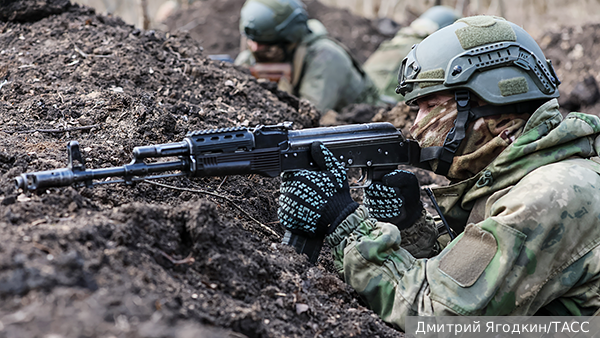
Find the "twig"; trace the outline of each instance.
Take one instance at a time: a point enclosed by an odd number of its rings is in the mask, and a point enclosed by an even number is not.
[[[216,190],[220,190],[222,186],[225,182],[228,176],[225,176],[222,181],[219,185]]]
[[[141,0],[140,4],[143,17],[142,23],[142,27],[144,30],[148,30],[150,26],[150,21],[148,13],[148,7],[147,0]]]
[[[9,134],[18,133],[20,134],[25,133],[32,133],[36,132],[47,133],[52,133],[65,132],[83,130],[89,130],[100,126],[98,125],[87,125],[89,126],[73,127],[68,128],[52,129],[37,129],[21,131],[2,131]]]
[[[88,56],[88,54],[84,52],[75,44],[74,43],[74,48],[76,52],[80,54],[83,58],[87,58]]]
[[[76,44],[74,44],[74,48],[76,52],[82,56],[84,58],[86,58],[90,56],[90,55],[81,50]],[[112,54],[108,55],[92,54],[91,55],[93,57],[110,57],[114,56]],[[73,62],[75,62],[74,60]]]
[[[265,225],[254,218],[248,213],[237,205],[229,198],[225,196],[214,193],[208,191],[193,189],[183,188],[165,184],[160,183],[147,180],[141,181],[144,182],[155,185],[176,190],[191,192],[196,193],[204,194],[212,196],[223,199],[228,202],[244,214],[253,221],[276,237],[281,237],[277,233]]]
[[[195,259],[193,258],[191,252],[186,258],[179,260],[177,260],[172,257],[161,250],[157,249],[159,252],[161,254],[175,265],[187,264],[191,264],[195,262]]]
[[[166,46],[166,49],[177,57],[178,61],[193,61],[193,59],[191,58],[183,58],[180,53],[174,51],[171,46]],[[162,44],[165,45],[167,41],[166,40],[165,43]]]

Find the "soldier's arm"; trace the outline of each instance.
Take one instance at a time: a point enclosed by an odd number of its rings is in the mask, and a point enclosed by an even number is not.
[[[377,313],[383,320],[403,329],[406,315],[456,315],[452,311],[438,304],[430,298],[427,271],[428,259],[417,259],[408,251],[401,246],[401,237],[400,232],[396,226],[390,223],[381,222],[369,217],[367,207],[361,206],[342,223],[327,239],[328,243],[332,248],[335,266],[342,278],[356,290],[373,311]],[[431,218],[427,216],[427,222],[432,222]]]
[[[600,199],[594,192],[600,184],[600,179],[596,173],[563,163],[538,169],[515,185],[498,192],[487,199],[486,218],[477,224],[469,224],[463,233],[452,242],[438,255],[429,259],[417,259],[400,246],[401,234],[394,225],[370,219],[366,208],[361,207],[346,219],[327,240],[333,251],[336,267],[346,282],[350,284],[383,320],[404,329],[406,315],[435,316],[460,315],[478,316],[483,315],[533,315],[542,307],[548,308],[556,315],[588,315],[597,309],[600,304],[590,290],[597,288],[600,265],[595,258],[600,253],[598,220]]]

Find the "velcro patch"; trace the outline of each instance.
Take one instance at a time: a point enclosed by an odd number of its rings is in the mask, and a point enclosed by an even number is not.
[[[458,241],[441,260],[439,266],[439,270],[452,279],[462,287],[468,287],[474,284],[486,268],[493,258],[497,251],[497,244],[496,240],[492,234],[473,224],[469,224],[465,229],[462,237]]]
[[[507,96],[522,94],[527,93],[529,90],[527,80],[523,77],[517,77],[515,78],[507,79],[499,81],[498,86],[500,90],[501,95],[506,97]]]
[[[439,82],[443,82],[445,78],[445,72],[443,68],[439,68],[435,69],[424,71],[418,74],[417,79],[421,80],[422,79],[432,79],[439,80]],[[419,85],[420,88],[423,88],[436,85],[437,85],[441,84],[437,82],[420,82]]]
[[[495,20],[489,17],[475,17],[471,18],[459,20],[468,24],[469,25],[456,30],[455,33],[463,49],[467,50],[482,45],[504,41],[516,41],[516,34],[510,24],[503,20]]]

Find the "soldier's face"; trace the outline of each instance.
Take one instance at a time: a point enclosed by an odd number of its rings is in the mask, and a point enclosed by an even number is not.
[[[414,124],[416,124],[426,116],[434,109],[440,105],[450,100],[454,99],[454,95],[450,92],[445,91],[429,95],[425,97],[418,99],[416,102],[419,108],[418,114],[415,120]]]
[[[281,45],[277,45],[267,44],[256,42],[252,40],[247,40],[247,44],[248,48],[252,53],[258,63],[269,62],[283,62],[285,58],[285,52]]]

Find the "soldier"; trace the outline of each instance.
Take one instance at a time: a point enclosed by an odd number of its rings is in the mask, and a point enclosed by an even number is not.
[[[359,63],[344,45],[327,36],[327,32],[322,23],[313,19],[309,20],[303,4],[297,0],[247,0],[241,10],[240,31],[247,40],[247,50],[242,51],[235,60],[234,64],[252,66],[251,70],[256,77],[265,77],[279,82],[279,88],[299,97],[309,99],[323,114],[331,109],[338,111],[350,103],[378,103],[379,92]]]
[[[532,37],[518,26],[501,18],[489,16],[475,16],[461,19],[429,36],[411,50],[400,68],[398,91],[407,101],[419,105],[419,114],[410,132],[422,148],[421,159],[433,170],[450,178],[451,185],[435,189],[434,194],[449,225],[459,235],[437,254],[434,238],[438,228],[421,203],[418,181],[411,172],[398,170],[386,175],[381,182],[375,182],[364,191],[364,205],[359,205],[350,197],[344,166],[321,144],[313,144],[313,158],[323,171],[287,173],[282,176],[279,216],[281,222],[288,230],[310,236],[328,234],[326,240],[332,249],[335,264],[341,275],[382,319],[403,329],[406,316],[493,315],[529,316],[593,315],[600,307],[600,209],[600,117],[573,112],[562,118],[557,101],[559,81],[550,63]],[[298,198],[303,193],[312,198]]]
[[[425,37],[438,30],[451,24],[460,17],[453,9],[443,6],[434,6],[423,13],[419,18],[415,20],[407,27],[400,29],[396,34],[393,39],[382,42],[378,48],[367,60],[363,66],[365,70],[387,101],[398,101],[403,99],[398,96],[395,91],[397,84],[397,72],[403,59],[408,53],[413,45],[420,43]]]

